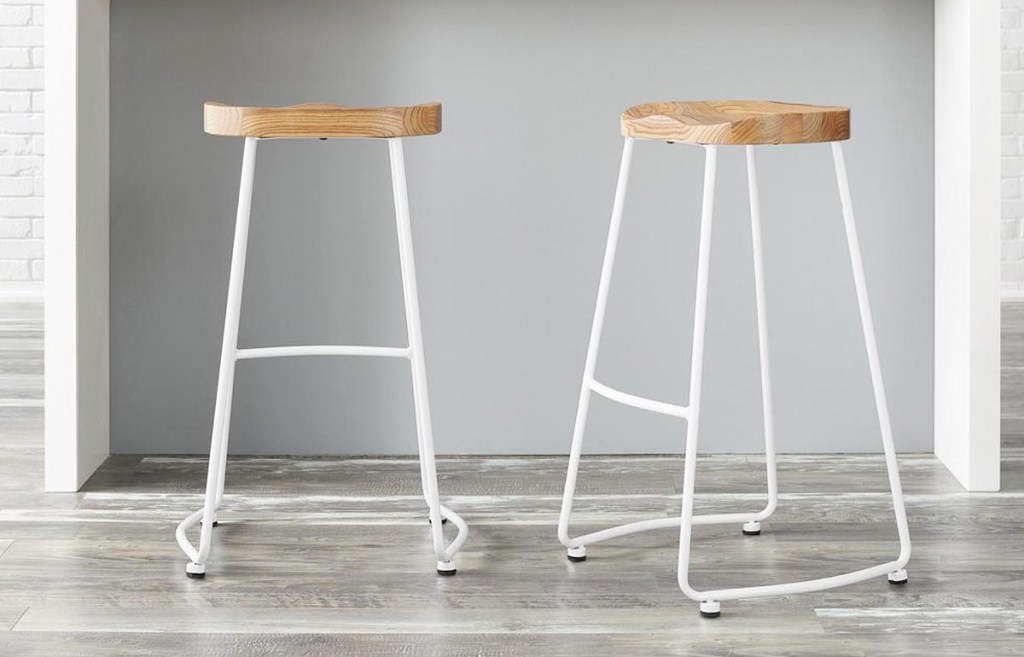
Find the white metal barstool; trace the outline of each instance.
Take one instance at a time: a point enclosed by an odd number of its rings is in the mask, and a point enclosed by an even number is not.
[[[423,349],[403,151],[402,137],[437,134],[441,128],[441,106],[436,103],[412,106],[379,108],[354,108],[329,104],[310,104],[270,108],[229,106],[207,102],[204,108],[204,129],[209,134],[245,137],[244,150],[220,366],[204,507],[182,520],[176,531],[177,541],[189,559],[185,569],[188,577],[204,578],[212,544],[212,530],[217,524],[217,512],[223,497],[234,375],[237,360],[297,356],[367,356],[407,358],[411,365],[422,491],[428,507],[433,547],[437,560],[437,572],[443,576],[457,573],[453,559],[468,537],[468,525],[458,514],[440,503],[439,497]],[[388,140],[409,346],[403,347],[320,345],[238,349],[237,340],[257,142],[269,138],[364,138]],[[457,535],[446,548],[442,525],[450,519],[459,530]],[[189,541],[186,532],[201,521],[199,549]]]
[[[718,617],[722,600],[728,600],[818,591],[886,575],[892,584],[906,584],[911,545],[897,462],[850,195],[841,142],[849,138],[849,109],[759,101],[656,102],[632,107],[622,115],[621,127],[625,140],[576,419],[557,533],[571,561],[584,561],[589,544],[637,532],[679,526],[680,534],[677,577],[682,592],[699,603],[702,616]],[[895,560],[840,575],[790,583],[700,591],[688,583],[692,526],[705,524],[742,523],[743,534],[759,535],[762,522],[775,511],[778,497],[774,443],[761,230],[755,155],[755,145],[830,142],[835,168],[862,325],[901,549]],[[595,380],[594,375],[621,222],[634,140],[638,139],[688,143],[705,148],[705,172],[700,228],[689,401],[685,406],[647,399],[620,391]],[[746,147],[767,469],[767,505],[760,511],[694,516],[694,497],[715,179],[718,148],[729,145]],[[643,520],[571,538],[569,524],[591,394],[595,393],[622,404],[687,420],[682,508],[680,518]]]

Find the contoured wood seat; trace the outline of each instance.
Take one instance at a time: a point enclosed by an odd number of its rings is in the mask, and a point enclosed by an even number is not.
[[[702,101],[676,101],[648,103],[631,107],[621,115],[621,129],[624,136],[642,139],[673,141],[705,145],[735,145],[790,144],[841,141],[850,137],[850,110],[845,107],[811,105],[752,100],[706,100]]]
[[[438,134],[441,129],[441,106],[438,102],[407,106],[363,108],[324,103],[309,103],[280,107],[256,107],[234,106],[208,100],[204,105],[204,129],[207,134],[242,137],[275,138],[391,138]]]

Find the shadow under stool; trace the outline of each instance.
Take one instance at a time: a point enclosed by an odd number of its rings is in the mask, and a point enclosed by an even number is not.
[[[893,584],[906,584],[911,545],[893,438],[841,142],[850,138],[850,112],[848,108],[761,101],[656,102],[632,107],[621,116],[621,130],[625,140],[577,412],[557,534],[571,561],[585,561],[587,545],[629,534],[655,529],[680,527],[677,579],[683,593],[700,604],[700,613],[706,617],[719,617],[721,601],[826,590],[883,575]],[[692,526],[741,522],[744,535],[760,535],[761,523],[775,511],[778,498],[775,457],[760,210],[757,185],[756,146],[817,143],[830,142],[866,349],[901,550],[895,560],[834,576],[779,584],[696,591],[689,583],[689,574]],[[688,406],[641,398],[595,380],[595,370],[621,223],[634,143],[637,139],[694,145],[705,149],[705,166],[696,285],[696,296]],[[747,164],[767,471],[767,505],[758,512],[694,515],[694,493],[697,459],[716,166],[719,147],[744,146]],[[571,538],[569,525],[590,399],[594,393],[618,403],[687,420],[681,517],[643,520]]]

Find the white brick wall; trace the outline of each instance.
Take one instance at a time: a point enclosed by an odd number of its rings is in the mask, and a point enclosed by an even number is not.
[[[1024,0],[1002,0],[1002,152],[1001,275],[1004,294],[1015,295],[1024,294],[1024,21]]]
[[[43,280],[43,39],[43,0],[0,0],[0,282],[29,284]]]

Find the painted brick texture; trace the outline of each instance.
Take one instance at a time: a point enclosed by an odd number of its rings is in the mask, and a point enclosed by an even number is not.
[[[42,281],[44,272],[43,253],[43,67],[43,0],[0,0],[0,282],[21,282]]]

